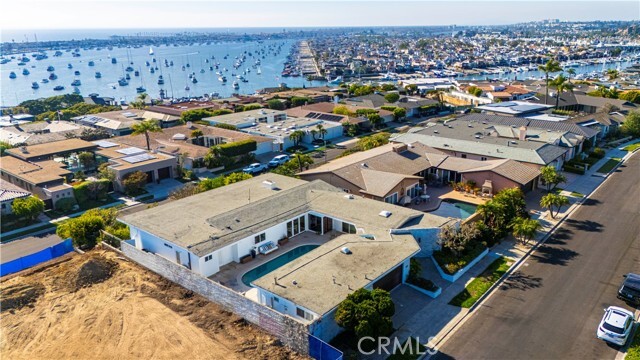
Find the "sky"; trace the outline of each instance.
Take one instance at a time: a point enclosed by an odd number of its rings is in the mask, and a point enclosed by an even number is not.
[[[316,27],[361,26],[480,25],[507,24],[554,18],[571,21],[580,20],[640,20],[640,0],[609,1],[605,0],[561,1],[546,0],[464,1],[419,1],[369,0],[317,1],[307,0],[273,1],[264,0],[250,1],[219,1],[213,0],[185,1],[149,0],[138,1],[112,0],[0,0],[0,10],[3,14],[0,23],[0,29],[70,29],[193,28],[274,27]]]

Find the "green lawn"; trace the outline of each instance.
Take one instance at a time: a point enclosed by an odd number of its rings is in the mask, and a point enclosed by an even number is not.
[[[406,340],[411,342],[411,344],[404,354],[399,354],[398,349],[391,355],[386,360],[414,360],[418,359],[421,355],[425,353],[426,349],[425,345],[421,344],[416,344],[418,340],[410,337]],[[407,343],[405,342],[403,345]]]
[[[623,148],[623,150],[630,152],[634,151],[636,149],[640,148],[640,142],[633,144],[631,144]]]
[[[573,191],[572,193],[571,191],[571,195],[575,197],[583,197],[584,195],[584,194],[577,192]],[[555,193],[559,195],[562,191],[565,191],[565,189],[558,187],[557,187],[554,189]]]
[[[625,360],[640,360],[640,328],[636,327],[634,337],[628,349],[627,353],[625,357]]]
[[[507,271],[511,265],[512,262],[504,257],[500,257],[488,266],[483,273],[468,284],[466,288],[452,299],[449,303],[451,305],[469,308],[475,304],[482,295],[488,291],[490,287],[502,277]]]
[[[596,171],[599,173],[609,173],[614,167],[618,165],[618,163],[622,160],[619,158],[611,158],[602,166]]]

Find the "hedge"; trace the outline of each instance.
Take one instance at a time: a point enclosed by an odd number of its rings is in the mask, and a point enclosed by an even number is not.
[[[563,168],[564,171],[577,174],[584,175],[585,171],[584,168],[581,168],[565,164]]]
[[[246,154],[256,150],[257,148],[257,142],[252,139],[247,139],[240,141],[218,145],[220,151],[220,155],[230,157],[238,156]]]
[[[73,186],[74,194],[76,200],[80,205],[90,199],[89,191],[88,186],[94,181],[86,181],[79,184]],[[102,185],[101,189],[97,192],[95,198],[98,199],[106,198],[108,190],[110,181],[106,179],[101,179],[94,182]]]

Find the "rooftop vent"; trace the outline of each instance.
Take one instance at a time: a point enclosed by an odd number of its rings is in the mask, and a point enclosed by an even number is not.
[[[475,135],[476,140],[477,139],[480,139],[482,137],[479,135]]]
[[[434,130],[434,133],[437,134],[440,132],[438,130]]]
[[[393,214],[390,211],[386,211],[384,210],[379,213],[379,216],[387,218],[391,216]]]
[[[355,198],[354,197],[352,194],[348,194],[343,196],[345,197],[343,198],[351,200]]]
[[[362,165],[361,163],[362,167],[367,168],[369,167],[367,163],[362,163]]]
[[[263,186],[267,188],[272,190],[276,190],[277,188],[277,186],[275,182],[274,181],[266,180],[262,182]]]
[[[340,251],[344,254],[348,255],[352,254],[352,251],[347,247],[342,247]]]

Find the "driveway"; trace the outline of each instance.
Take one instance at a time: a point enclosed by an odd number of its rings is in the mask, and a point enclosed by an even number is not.
[[[624,273],[640,270],[640,187],[637,183],[637,176],[640,172],[640,156],[635,154],[580,207],[575,211],[546,243],[542,246],[515,272],[496,291],[439,349],[437,358],[482,359],[615,359],[617,350],[596,339],[595,332],[603,313],[603,308],[613,305],[631,308],[615,297]]]
[[[147,192],[154,195],[154,200],[159,200],[167,198],[172,191],[183,186],[184,184],[177,180],[173,179],[165,179],[158,183],[150,183],[144,188]]]

